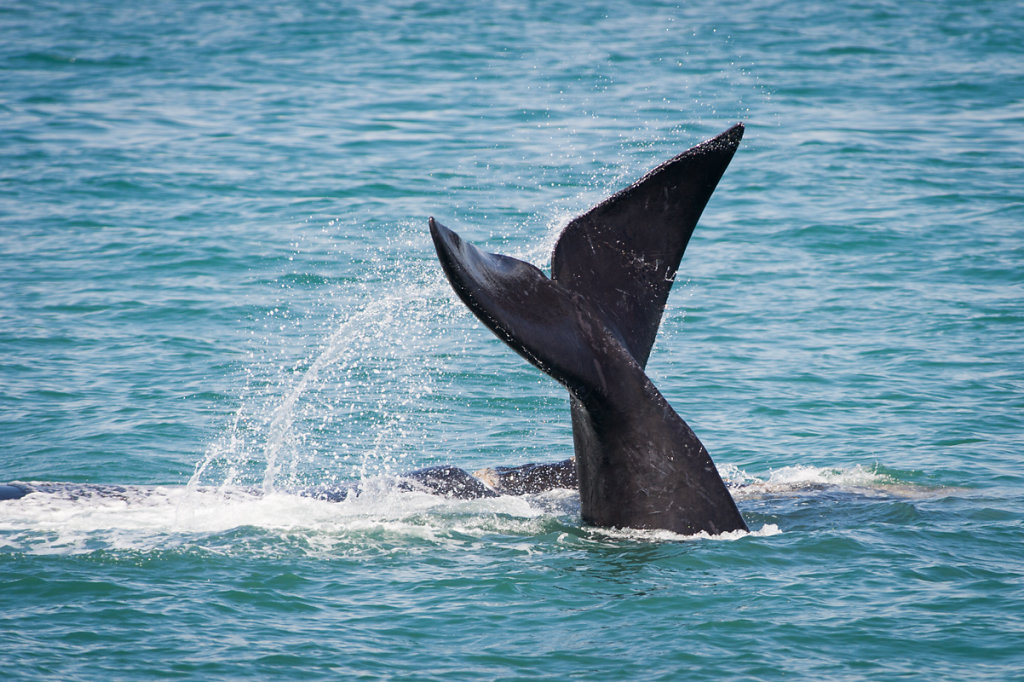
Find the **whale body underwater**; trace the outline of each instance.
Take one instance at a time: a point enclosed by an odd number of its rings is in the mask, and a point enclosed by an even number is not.
[[[554,245],[550,278],[531,264],[506,256],[483,252],[431,217],[429,229],[441,266],[457,295],[483,324],[525,359],[563,385],[568,390],[575,457],[560,462],[484,469],[471,473],[454,466],[429,467],[395,477],[397,487],[459,498],[535,493],[555,488],[578,488],[582,521],[595,526],[668,530],[687,535],[702,532],[716,534],[748,528],[704,445],[644,372],[681,259],[700,216],[740,144],[744,128],[740,123],[676,156],[568,223]],[[122,496],[128,487],[92,484],[15,482],[0,486],[0,500],[14,500],[37,494]],[[359,492],[358,484],[290,491],[334,502]]]

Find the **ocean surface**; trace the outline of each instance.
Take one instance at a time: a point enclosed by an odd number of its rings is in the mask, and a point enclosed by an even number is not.
[[[1024,6],[1019,2],[492,2],[7,1],[0,6],[0,481],[62,481],[130,486],[121,497],[32,497],[0,504],[0,647],[4,680],[291,679],[1024,679]],[[442,463],[466,468],[562,460],[573,453],[566,392],[491,335],[455,297],[439,268],[426,227],[431,214],[478,245],[549,267],[551,246],[567,221],[674,155],[742,120],[747,135],[697,227],[676,281],[647,373],[708,447],[752,530],[719,538],[592,528],[581,522],[577,495],[567,491],[465,502],[393,489],[394,473]],[[364,493],[339,504],[293,495],[298,487],[356,481]]]

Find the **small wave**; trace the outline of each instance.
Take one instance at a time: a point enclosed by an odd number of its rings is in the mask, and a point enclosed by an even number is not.
[[[819,492],[834,492],[873,496],[917,497],[929,494],[927,489],[902,483],[873,467],[858,465],[843,468],[796,465],[771,470],[766,477],[752,475],[732,465],[727,465],[721,468],[721,473],[735,499],[743,500],[777,496],[787,496]]]

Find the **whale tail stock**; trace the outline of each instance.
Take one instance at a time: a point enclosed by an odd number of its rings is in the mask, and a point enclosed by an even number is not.
[[[739,145],[744,127],[740,124],[674,158],[567,224],[554,247],[551,279],[534,266],[510,257],[483,252],[431,218],[430,230],[442,268],[459,297],[483,323],[524,358],[566,386],[569,392],[583,520],[601,526],[666,529],[685,534],[746,530],[745,523],[704,446],[648,378],[644,371],[679,263],[701,213]]]

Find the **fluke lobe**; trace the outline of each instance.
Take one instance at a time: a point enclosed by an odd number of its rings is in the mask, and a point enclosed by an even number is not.
[[[699,217],[737,149],[744,130],[739,124],[675,157],[567,224],[554,247],[550,279],[534,266],[511,257],[483,252],[430,217],[430,230],[442,268],[458,296],[489,329],[531,363],[564,385],[569,391],[582,519],[597,526],[665,529],[684,534],[729,532],[748,528],[703,444],[648,378],[644,371],[679,264]]]

